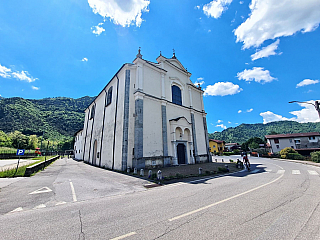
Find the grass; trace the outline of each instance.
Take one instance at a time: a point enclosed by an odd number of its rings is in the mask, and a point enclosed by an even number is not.
[[[42,156],[38,157],[32,158],[32,160],[39,160],[35,162],[28,165],[23,166],[19,167],[16,174],[15,175],[16,168],[12,169],[10,169],[3,171],[0,172],[0,178],[20,177],[23,177],[25,173],[27,167],[29,167],[36,164],[44,161],[45,160],[45,156]],[[47,159],[49,159],[57,156],[47,156]]]
[[[5,147],[0,147],[0,154],[6,153],[9,154],[9,153],[14,154],[17,152],[17,149],[13,148]],[[35,153],[34,152],[36,151],[34,150],[29,150],[25,150],[26,153],[29,153],[29,152],[30,151],[30,153]]]

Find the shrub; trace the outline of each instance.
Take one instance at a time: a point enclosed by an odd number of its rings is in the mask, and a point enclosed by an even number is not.
[[[224,168],[218,167],[218,172],[220,172],[225,173],[229,171],[227,168]]]
[[[304,160],[304,157],[298,153],[287,153],[286,157],[287,159],[298,160]]]
[[[309,155],[311,155],[311,160],[315,162],[320,163],[320,151],[315,151],[317,152],[313,152]]]
[[[280,154],[281,158],[286,159],[290,159],[292,158],[288,158],[288,154],[291,153],[296,153],[298,154],[295,150],[289,147],[287,147],[283,149],[280,151]]]

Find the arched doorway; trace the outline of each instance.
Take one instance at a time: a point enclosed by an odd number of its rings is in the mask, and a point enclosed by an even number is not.
[[[177,146],[177,150],[178,164],[186,164],[186,149],[185,144],[181,143],[180,142]]]
[[[92,163],[92,165],[96,165],[97,155],[97,140],[95,140],[93,148]]]

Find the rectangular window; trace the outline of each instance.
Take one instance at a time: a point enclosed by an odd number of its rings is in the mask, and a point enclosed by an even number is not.
[[[113,87],[111,86],[108,91],[107,96],[107,101],[106,106],[110,105],[112,101],[112,91]]]
[[[274,139],[274,141],[277,145],[279,143],[279,139]]]
[[[315,140],[315,136],[311,136],[310,135],[309,140]]]
[[[280,148],[279,145],[276,145],[276,148],[279,149]]]
[[[300,140],[294,140],[295,144],[300,144]]]

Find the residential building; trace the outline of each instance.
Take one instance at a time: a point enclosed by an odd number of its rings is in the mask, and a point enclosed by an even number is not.
[[[85,118],[83,130],[83,144],[82,159],[90,164],[110,169],[123,170],[130,168],[147,168],[196,163],[209,161],[209,144],[207,132],[206,115],[203,103],[203,90],[192,83],[190,79],[191,74],[176,57],[174,53],[172,58],[166,58],[160,54],[154,63],[143,59],[140,50],[132,63],[124,63],[85,111]]]
[[[312,132],[308,133],[304,133],[286,134],[266,135],[267,142],[271,145],[272,151],[274,153],[278,152],[287,147],[290,147],[294,149],[298,152],[303,155],[308,155],[313,151],[319,151],[320,149],[320,133],[318,132]]]
[[[223,153],[225,144],[225,141],[217,140],[213,139],[209,139],[209,148],[211,153],[216,154],[218,153],[221,154]]]
[[[231,151],[232,151],[236,149],[240,150],[241,149],[241,145],[237,143],[226,143],[224,147],[226,149],[224,150]]]

